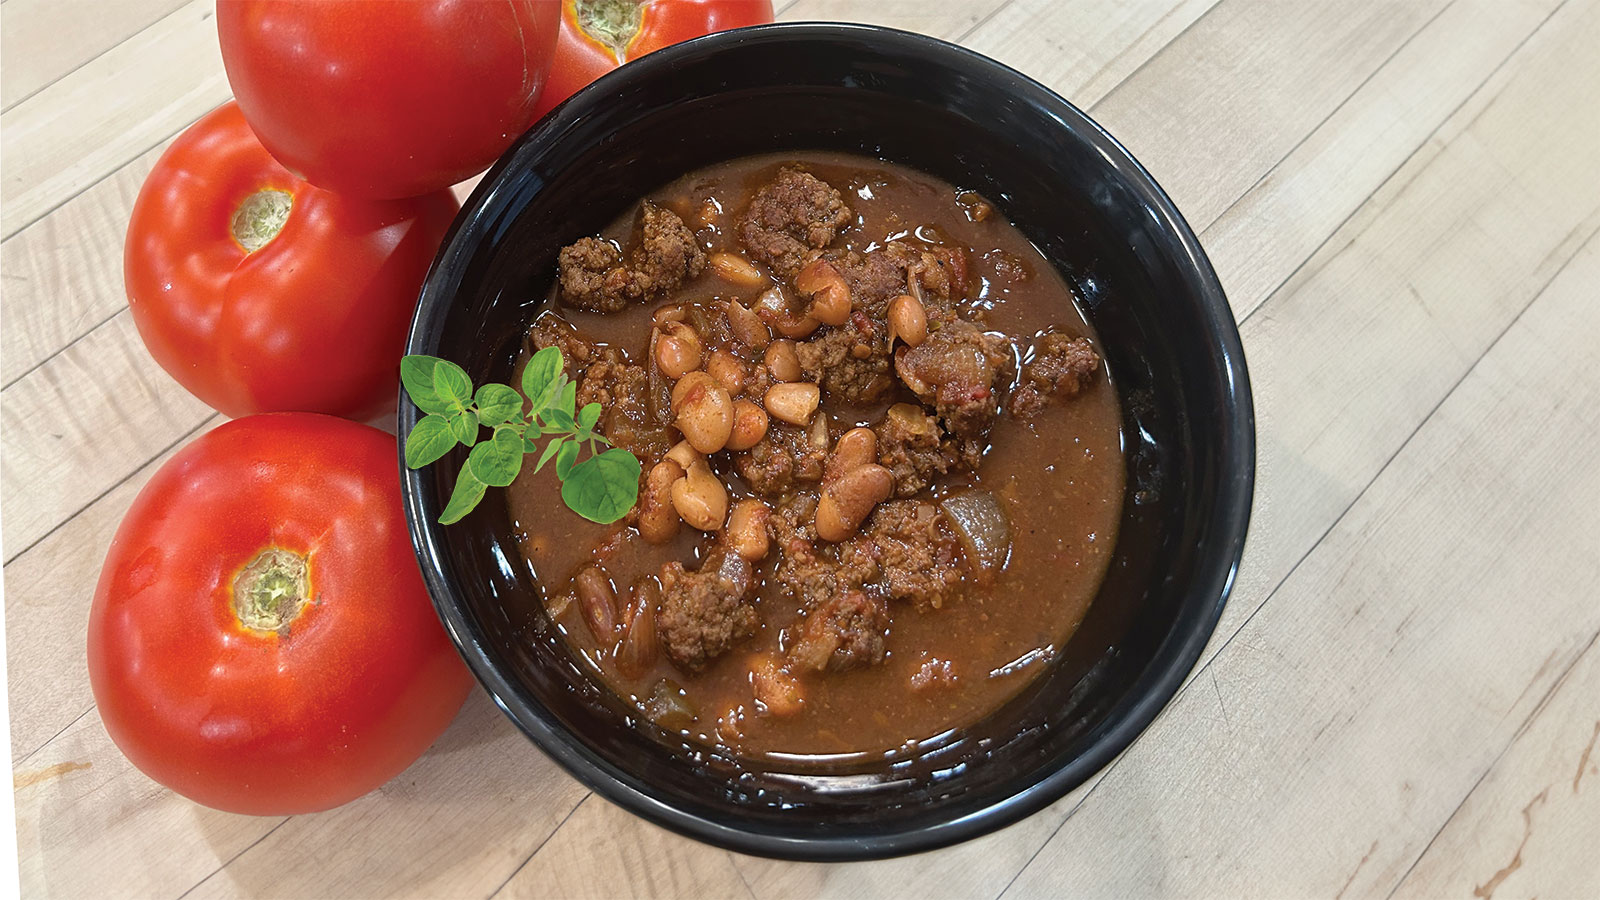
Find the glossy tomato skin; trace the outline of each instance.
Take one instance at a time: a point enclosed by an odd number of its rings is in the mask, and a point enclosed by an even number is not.
[[[88,634],[89,674],[99,713],[115,744],[146,775],[195,801],[224,811],[261,815],[297,814],[331,808],[374,790],[408,766],[444,731],[468,693],[472,680],[432,609],[412,549],[402,511],[394,437],[367,426],[319,414],[287,413],[253,416],[225,423],[176,453],[141,491],[113,539],[93,601]],[[234,575],[267,546],[306,556],[312,603],[280,633],[246,629],[232,609]]]
[[[774,12],[771,0],[646,0],[642,5],[638,31],[620,51],[589,34],[579,24],[578,4],[588,0],[561,0],[560,34],[548,80],[536,106],[534,120],[540,118],[561,102],[596,79],[626,62],[667,46],[711,33],[773,22]]]
[[[216,11],[223,61],[236,98],[264,145],[286,166],[321,187],[357,196],[392,198],[415,196],[452,185],[485,169],[527,128],[555,46],[559,8],[553,0],[451,0],[274,2],[270,0],[221,0]]]
[[[229,103],[206,115],[180,136],[159,160],[136,198],[125,245],[124,276],[133,319],[147,347],[162,367],[202,401],[231,417],[266,411],[312,411],[364,420],[394,408],[405,337],[425,274],[460,205],[448,190],[404,201],[365,201],[319,189],[285,171],[258,143],[236,105]],[[250,253],[234,238],[234,212],[257,191],[277,190],[293,198],[288,218],[274,239]]]

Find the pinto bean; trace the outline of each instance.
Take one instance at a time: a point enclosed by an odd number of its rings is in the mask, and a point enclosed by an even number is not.
[[[703,346],[699,336],[691,326],[682,322],[670,322],[656,344],[655,360],[662,373],[675,380],[700,367],[703,354]]]
[[[604,571],[597,566],[591,565],[581,570],[574,579],[574,588],[582,616],[593,637],[604,646],[609,646],[614,634],[616,624],[615,593],[610,581]]]
[[[843,325],[849,320],[851,308],[851,293],[848,285],[835,267],[827,261],[819,258],[808,264],[797,273],[794,280],[796,290],[812,298],[807,314],[823,323],[833,326]]]
[[[664,326],[671,322],[682,322],[688,313],[682,304],[667,304],[655,310],[652,315],[652,323],[658,327]]]
[[[928,331],[924,305],[911,295],[900,295],[891,300],[886,313],[891,344],[897,337],[910,347],[916,347],[926,340]]]
[[[872,463],[860,466],[842,475],[822,490],[816,511],[815,524],[819,538],[832,542],[841,542],[851,537],[876,505],[889,497],[894,489],[894,478],[892,472],[882,466]]]
[[[801,378],[803,373],[796,350],[795,345],[792,341],[780,339],[771,343],[764,352],[763,361],[775,380],[781,382],[795,382]]]
[[[729,301],[726,313],[732,335],[739,342],[756,349],[766,348],[771,339],[771,333],[769,328],[757,314],[737,301]]]
[[[825,414],[814,419],[807,433],[807,441],[812,448],[821,451],[826,451],[829,445],[829,421]]]
[[[690,467],[685,478],[673,483],[671,494],[674,507],[685,522],[700,531],[713,532],[722,527],[726,517],[729,503],[726,488],[703,460]]]
[[[846,431],[838,440],[825,462],[824,481],[831,482],[858,467],[877,461],[877,439],[874,430],[864,427],[857,427]]]
[[[734,418],[733,427],[726,445],[726,449],[737,451],[747,450],[759,443],[765,436],[769,428],[769,418],[767,412],[758,405],[747,399],[734,400],[733,409]]]
[[[628,610],[628,619],[624,626],[623,635],[617,649],[615,659],[618,669],[627,677],[640,677],[653,666],[659,653],[659,644],[656,628],[656,613],[661,595],[659,585],[654,577],[646,576],[636,583],[633,591],[634,599]]]
[[[726,445],[733,427],[733,403],[726,389],[708,378],[706,383],[696,383],[674,405],[676,427],[695,450],[703,454],[716,453]]]
[[[673,386],[671,392],[671,401],[674,411],[682,403],[688,392],[698,386],[707,388],[717,385],[715,381],[708,373],[698,371],[685,374]]]
[[[804,425],[809,423],[820,402],[820,389],[818,385],[810,382],[776,383],[766,391],[763,402],[766,409],[774,417],[791,424]]]
[[[777,657],[770,653],[759,653],[753,655],[749,663],[750,680],[759,713],[781,717],[791,716],[801,711],[805,702],[800,681],[783,669]]]
[[[706,365],[706,372],[732,395],[737,395],[743,391],[747,375],[746,366],[740,358],[725,349],[718,349],[712,353]]]
[[[773,329],[786,337],[796,339],[807,337],[820,327],[821,321],[812,316],[797,314],[790,309],[788,302],[779,288],[775,287],[765,292],[756,299],[755,310],[756,314]]]
[[[671,495],[672,484],[685,476],[685,468],[672,459],[663,459],[650,470],[643,489],[639,494],[637,525],[641,535],[647,542],[654,544],[664,543],[675,537],[679,530],[680,518],[673,505]]]
[[[705,458],[689,444],[687,440],[676,443],[665,455],[665,459],[675,461],[685,473],[696,462],[702,462]]]
[[[709,268],[722,280],[742,287],[753,288],[768,284],[768,278],[754,264],[739,254],[728,252],[715,252],[708,255],[707,261]]]
[[[765,503],[755,498],[747,498],[736,503],[727,522],[725,534],[729,545],[737,554],[752,563],[758,562],[766,557],[770,548],[770,542],[767,528],[771,513]]]

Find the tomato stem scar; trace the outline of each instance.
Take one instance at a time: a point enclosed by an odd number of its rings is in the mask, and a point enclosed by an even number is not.
[[[276,547],[267,547],[243,567],[235,577],[232,588],[235,612],[242,626],[252,630],[287,635],[290,624],[310,602],[307,562],[304,556]]]
[[[233,238],[247,253],[256,251],[275,239],[286,223],[293,206],[293,196],[287,192],[275,189],[263,189],[248,196],[234,212],[230,228]]]
[[[626,49],[640,29],[642,14],[642,4],[637,0],[577,0],[575,7],[577,25],[593,38],[611,49],[620,61]]]

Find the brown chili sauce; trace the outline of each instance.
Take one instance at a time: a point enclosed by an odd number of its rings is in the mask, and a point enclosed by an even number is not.
[[[980,196],[899,165],[846,154],[809,152],[733,160],[691,173],[650,194],[601,234],[565,248],[551,303],[531,328],[522,359],[543,346],[560,345],[583,402],[602,402],[601,432],[640,458],[644,483],[636,513],[609,527],[587,522],[562,506],[553,467],[520,475],[506,493],[523,554],[541,576],[549,617],[602,681],[664,729],[748,757],[891,753],[985,717],[1040,673],[1074,632],[1096,594],[1115,541],[1125,483],[1118,400],[1095,335],[1067,284],[1021,232]],[[786,424],[767,410],[803,406],[811,388],[772,390],[788,364],[766,351],[787,330],[803,367],[795,383],[817,385],[818,409],[802,424]],[[698,453],[683,434],[715,447],[730,402],[746,417],[715,452]],[[751,449],[728,449],[752,436],[753,405],[767,417],[767,431]],[[662,485],[684,478],[682,507],[666,487],[650,502],[652,472]],[[696,417],[682,432],[675,423],[689,407]],[[686,508],[706,531],[682,520]],[[848,529],[863,505],[872,511]]]

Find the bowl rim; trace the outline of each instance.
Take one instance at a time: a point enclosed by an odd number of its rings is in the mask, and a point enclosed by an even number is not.
[[[1002,828],[1038,812],[1087,780],[1135,741],[1178,692],[1213,633],[1237,577],[1251,511],[1255,473],[1255,432],[1253,402],[1241,339],[1223,289],[1199,241],[1170,198],[1132,154],[1084,112],[1040,82],[985,55],[937,38],[888,27],[851,23],[776,23],[710,34],[656,51],[609,73],[574,94],[524,133],[483,176],[447,233],[425,281],[407,338],[407,353],[427,352],[452,303],[452,294],[440,284],[441,273],[458,270],[489,226],[504,175],[546,135],[559,135],[585,114],[584,109],[634,82],[657,77],[688,59],[709,56],[728,46],[775,41],[873,41],[899,52],[936,56],[946,67],[982,70],[984,77],[1006,79],[1031,101],[1051,110],[1061,125],[1092,145],[1180,243],[1183,263],[1197,275],[1205,320],[1220,343],[1227,415],[1220,455],[1226,482],[1219,486],[1214,534],[1224,534],[1223,551],[1198,565],[1195,580],[1171,630],[1122,702],[1112,707],[1086,750],[1022,790],[967,814],[911,830],[797,837],[754,831],[688,812],[651,795],[642,781],[602,759],[537,701],[526,703],[509,679],[497,670],[453,586],[447,580],[441,529],[428,515],[435,486],[433,466],[413,471],[404,464],[404,440],[420,417],[402,391],[396,421],[404,510],[420,567],[435,609],[456,648],[497,706],[547,755],[592,791],[657,825],[722,848],[763,856],[803,861],[851,861],[889,857],[945,847]]]

